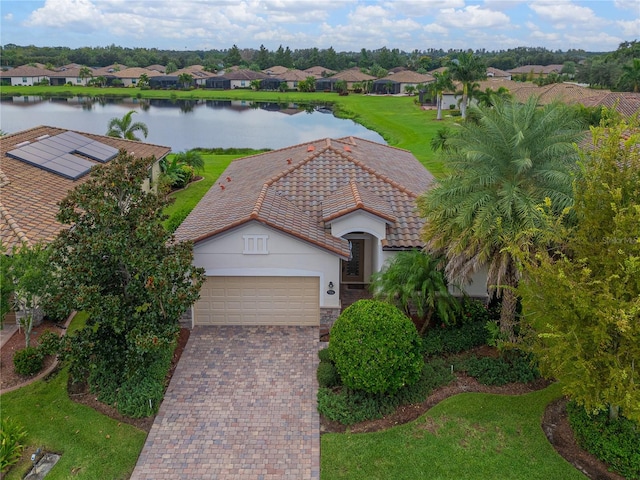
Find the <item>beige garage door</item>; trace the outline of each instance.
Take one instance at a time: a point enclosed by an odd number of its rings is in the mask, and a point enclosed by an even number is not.
[[[201,297],[194,307],[194,324],[199,325],[319,325],[319,277],[207,277],[200,293]]]

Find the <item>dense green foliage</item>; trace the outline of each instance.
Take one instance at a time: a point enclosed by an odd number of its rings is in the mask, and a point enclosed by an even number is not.
[[[41,371],[43,367],[43,362],[44,358],[42,352],[36,347],[30,346],[23,349],[16,351],[13,358],[13,362],[15,370],[18,374],[25,376],[31,376]]]
[[[447,282],[441,268],[442,260],[419,250],[398,252],[385,266],[383,270],[373,273],[370,278],[370,289],[376,299],[392,304],[409,316],[415,312],[418,317],[425,320],[420,331],[421,335],[434,317],[438,320],[445,323],[453,323],[459,304],[455,297],[449,291]]]
[[[568,418],[579,445],[609,465],[611,469],[628,479],[633,480],[640,480],[640,425],[622,416],[615,420],[610,420],[606,411],[601,411],[591,415],[586,412],[583,407],[571,401],[567,406]]]
[[[139,159],[122,152],[106,166],[92,170],[90,179],[70,192],[61,203],[58,220],[74,228],[62,230],[54,243],[53,263],[64,273],[60,280],[66,303],[78,311],[86,311],[89,315],[86,327],[67,338],[63,350],[64,356],[71,361],[71,372],[74,380],[82,380],[87,377],[91,388],[110,403],[118,401],[117,407],[140,413],[152,399],[152,410],[157,409],[164,378],[157,370],[174,343],[180,315],[197,299],[203,279],[203,270],[193,268],[191,244],[175,243],[162,225],[162,211],[167,202],[164,197],[144,189],[143,183],[153,159]],[[116,397],[126,387],[128,395],[140,402],[137,407],[127,406]],[[156,382],[156,386],[150,388],[148,381]]]
[[[331,361],[321,360],[318,366],[317,371],[317,378],[319,387],[332,388],[338,386],[342,383],[334,363]]]
[[[582,173],[575,183],[575,224],[567,228],[564,222],[548,219],[549,243],[565,243],[561,251],[541,252],[527,262],[526,276],[521,288],[524,317],[533,330],[531,338],[533,351],[537,357],[543,374],[561,381],[566,394],[589,412],[609,408],[613,418],[620,410],[628,418],[640,422],[640,384],[638,377],[640,354],[640,152],[637,148],[639,136],[631,133],[637,131],[637,120],[593,129],[593,142],[581,162]]]
[[[399,406],[423,401],[436,387],[449,383],[453,378],[449,366],[441,360],[435,360],[423,364],[418,380],[411,385],[407,385],[393,394],[373,394],[358,390],[343,388],[337,391],[321,386],[318,392],[318,410],[321,414],[330,419],[346,425],[350,425],[358,422],[380,418],[395,411]]]
[[[343,383],[347,388],[375,394],[394,393],[403,387],[414,383],[418,380],[423,363],[418,333],[413,323],[394,306],[373,300],[361,300],[346,308],[335,322],[331,330],[331,338],[329,349],[331,359],[335,364]]]
[[[109,136],[131,140],[140,141],[140,139],[136,136],[136,132],[142,132],[145,138],[148,136],[148,127],[142,122],[132,122],[132,114],[137,113],[135,110],[131,110],[121,118],[115,117],[109,120],[106,135]]]
[[[471,356],[455,362],[455,369],[464,371],[470,376],[477,379],[481,383],[487,385],[503,385],[509,383],[530,383],[541,377],[533,358],[530,354],[525,353],[518,350],[511,350],[504,353],[499,357],[481,357]]]
[[[24,442],[27,434],[23,426],[17,422],[3,415],[0,419],[0,473],[4,473],[19,460],[25,447]]]
[[[441,179],[418,200],[418,206],[425,221],[423,236],[428,251],[444,255],[447,260],[445,271],[450,282],[465,283],[470,275],[484,267],[488,268],[487,289],[502,297],[500,328],[511,343],[517,340],[516,310],[517,300],[515,290],[521,274],[515,252],[532,252],[548,247],[538,230],[545,222],[539,207],[546,197],[553,199],[554,212],[558,214],[573,202],[572,181],[578,157],[574,144],[584,136],[573,110],[559,103],[537,108],[537,99],[531,98],[523,105],[511,99],[495,98],[495,106],[471,108],[478,121],[463,123],[447,140],[448,147],[443,150],[447,175]]]
[[[487,343],[487,332],[485,326],[487,322],[478,321],[461,324],[463,325],[434,327],[428,330],[424,335],[422,339],[422,344],[423,354],[427,356],[436,356],[446,354],[458,353]]]

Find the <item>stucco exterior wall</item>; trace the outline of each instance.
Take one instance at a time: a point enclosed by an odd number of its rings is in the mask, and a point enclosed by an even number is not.
[[[258,222],[250,222],[242,226],[208,240],[203,241],[194,246],[194,264],[205,269],[206,275],[215,276],[314,276],[320,278],[320,307],[339,307],[340,258],[324,250],[273,229]],[[251,240],[257,236],[266,236],[266,253],[245,253],[245,239],[252,245]],[[327,293],[329,281],[334,283],[333,295]]]

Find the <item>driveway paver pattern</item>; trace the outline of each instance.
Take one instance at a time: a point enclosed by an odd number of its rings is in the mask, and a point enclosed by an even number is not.
[[[194,328],[173,376],[132,476],[131,480],[200,479],[269,480],[314,480],[319,479],[320,449],[319,418],[316,407],[316,376],[319,327],[249,326],[200,326]]]

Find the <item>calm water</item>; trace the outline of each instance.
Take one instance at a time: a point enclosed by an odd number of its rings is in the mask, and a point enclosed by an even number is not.
[[[132,119],[146,124],[150,132],[146,139],[138,135],[143,141],[171,147],[174,152],[197,147],[213,148],[217,147],[226,148],[235,147],[276,149],[327,137],[333,138],[355,136],[386,144],[381,136],[352,121],[334,117],[328,109],[308,107],[308,111],[301,107],[291,104],[256,104],[244,101],[212,101],[198,100],[188,101],[121,99],[96,100],[85,97],[46,99],[38,97],[2,98],[0,105],[0,128],[7,134],[41,125],[53,126],[104,135],[110,118],[121,117],[130,110],[136,111]]]

